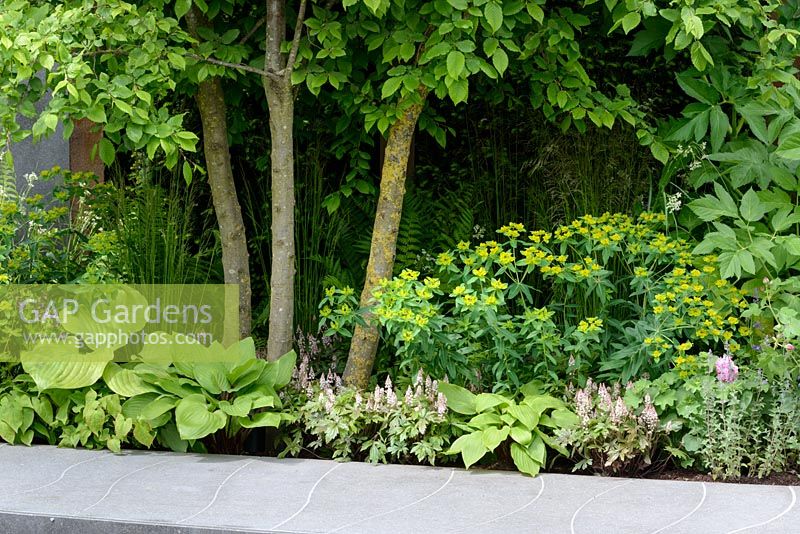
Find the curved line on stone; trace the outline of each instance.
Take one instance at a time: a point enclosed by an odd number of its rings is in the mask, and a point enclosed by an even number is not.
[[[450,483],[453,478],[456,470],[452,468],[448,479],[436,490],[420,498],[413,502],[385,512],[378,513],[338,527],[333,530],[327,531],[327,534],[331,534],[351,526],[370,520],[390,514],[398,512],[413,506],[422,502],[438,493],[446,487]]]
[[[464,531],[468,528],[473,528],[483,526],[506,518],[522,511],[526,509],[537,501],[543,493],[545,484],[544,477],[540,475],[538,478],[541,480],[541,485],[539,490],[535,497],[527,503],[510,512],[507,513],[477,524],[473,524],[451,532],[455,533]]]
[[[42,490],[56,484],[62,480],[70,470],[78,466],[110,455],[109,454],[98,453],[96,456],[76,463],[69,466],[62,472],[58,478],[46,484],[37,487],[19,491],[18,492],[2,495],[5,497],[10,497]]]
[[[792,496],[791,502],[787,508],[783,511],[769,520],[737,529],[728,532],[727,534],[732,534],[740,532],[758,527],[764,526],[778,519],[786,514],[793,508],[796,503],[797,497],[795,492],[793,488],[789,486],[789,490]]]
[[[308,505],[310,504],[313,494],[318,486],[326,476],[339,467],[342,463],[337,463],[333,467],[324,473],[320,478],[312,487],[303,506],[299,509],[293,514],[289,517],[271,528],[271,530],[275,530],[289,522],[303,512]]]
[[[575,534],[575,521],[577,517],[581,510],[596,499],[614,490],[624,486],[633,482],[632,479],[623,483],[616,485],[601,492],[592,497],[583,503],[574,513],[571,519],[570,526],[571,534]]]
[[[218,486],[211,501],[201,510],[182,519],[177,521],[176,524],[179,524],[189,520],[203,513],[213,506],[216,501],[223,486],[233,478],[236,474],[255,461],[256,460],[249,460],[229,474]]]
[[[76,514],[74,515],[77,516],[83,514],[90,509],[99,504],[109,496],[117,484],[126,478],[134,474],[156,466],[162,464],[169,462],[169,460],[161,460],[163,461],[156,462],[129,472],[123,475],[114,481],[109,487],[104,495],[99,500],[85,508]]]
[[[688,513],[682,517],[671,523],[652,532],[651,534],[657,534],[667,529],[675,526],[687,519],[695,513],[703,504],[706,499],[707,495],[707,488],[704,482],[701,484],[703,492],[700,502]]]

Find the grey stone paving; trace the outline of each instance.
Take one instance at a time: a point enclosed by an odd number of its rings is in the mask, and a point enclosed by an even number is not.
[[[795,487],[626,479],[547,474],[532,478],[509,472],[332,462],[328,461],[142,452],[128,452],[118,455],[102,451],[0,445],[0,533],[127,533],[202,534],[234,532],[377,534],[460,533],[670,534],[800,533],[800,508]]]

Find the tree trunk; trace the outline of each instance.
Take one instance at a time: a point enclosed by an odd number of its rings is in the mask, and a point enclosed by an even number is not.
[[[203,128],[203,144],[209,184],[220,233],[225,284],[239,285],[239,334],[241,338],[249,337],[251,328],[251,287],[248,250],[242,214],[236,191],[230,160],[225,99],[220,79],[215,77],[200,82],[196,98]],[[191,33],[196,36],[198,27],[209,24],[198,8],[194,7],[187,14],[186,20]]]
[[[285,2],[281,0],[268,0],[267,5],[266,70],[281,75],[262,78],[269,109],[269,120],[271,139],[271,185],[272,197],[271,216],[272,251],[271,262],[269,330],[267,353],[268,360],[276,360],[292,349],[293,328],[295,255],[294,232],[294,211],[295,207],[294,186],[293,124],[294,113],[291,80],[291,65],[285,66],[280,46],[285,37]]]
[[[396,254],[396,248],[405,191],[405,183],[411,146],[418,119],[423,107],[427,91],[421,91],[421,100],[407,108],[401,117],[390,127],[381,174],[380,191],[371,242],[370,254],[367,267],[365,284],[359,301],[362,307],[370,305],[372,298],[372,292],[382,278],[391,278]],[[374,362],[379,340],[378,328],[369,324],[371,318],[367,317],[368,327],[357,326],[353,336],[344,375],[346,385],[364,388],[368,385]]]

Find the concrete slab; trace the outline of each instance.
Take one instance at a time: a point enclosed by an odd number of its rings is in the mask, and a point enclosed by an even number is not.
[[[215,534],[241,532],[375,534],[460,533],[475,534],[504,532],[586,534],[675,534],[800,533],[800,508],[795,487],[623,479],[547,474],[532,479],[518,473],[395,465],[383,466],[329,461],[143,452],[113,453],[38,446],[29,448],[1,445],[0,456],[0,533],[26,533]]]

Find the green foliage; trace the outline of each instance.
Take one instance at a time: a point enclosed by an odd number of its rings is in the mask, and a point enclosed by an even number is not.
[[[334,458],[349,459],[362,459],[369,462],[414,462],[435,464],[442,454],[454,430],[446,413],[446,402],[436,382],[420,373],[403,394],[402,389],[395,389],[388,376],[384,387],[376,386],[374,392],[363,397],[360,391],[342,386],[340,378],[331,372],[317,380],[305,362],[299,367],[294,386],[293,411],[297,416],[296,426],[283,436],[285,448],[282,455],[299,453],[303,444],[308,448],[326,453]]]
[[[65,137],[70,136],[76,120],[86,118],[103,126],[104,139],[99,146],[99,155],[106,165],[113,161],[115,146],[146,151],[151,159],[159,149],[164,152],[168,166],[175,167],[181,151],[194,151],[198,136],[182,128],[182,114],[172,113],[160,100],[176,87],[175,74],[185,68],[184,44],[189,40],[174,18],[167,17],[156,3],[137,5],[117,0],[89,1],[84,0],[44,3],[21,0],[4,0],[0,14],[0,104],[0,128],[17,141],[32,134],[35,140],[55,132],[59,121],[63,121]],[[17,120],[19,116],[34,120],[30,129],[22,128]],[[35,105],[49,91],[52,95],[41,112]]]
[[[452,384],[440,384],[440,388],[447,398],[448,407],[455,412],[471,418],[458,426],[467,432],[453,442],[446,454],[460,454],[467,468],[502,446],[502,450],[510,455],[518,470],[534,477],[546,463],[548,446],[563,454],[568,454],[552,437],[552,431],[577,425],[578,420],[574,413],[568,410],[564,402],[552,396],[541,394],[538,384],[530,383],[522,387],[516,395],[510,396],[488,393],[474,394],[463,388]]]
[[[571,376],[607,376],[626,380],[643,372],[662,373],[671,359],[696,345],[710,347],[738,338],[739,310],[747,305],[736,288],[720,278],[709,258],[691,255],[688,243],[671,238],[659,230],[665,216],[644,213],[636,221],[625,215],[586,216],[553,232],[533,231],[526,239],[522,225],[515,222],[500,229],[503,242],[487,241],[472,248],[466,241],[437,257],[437,276],[421,277],[418,271],[407,270],[392,280],[383,281],[374,295],[375,305],[360,311],[351,289],[330,289],[321,303],[321,325],[347,337],[354,322],[375,317],[383,328],[385,338],[394,345],[403,369],[423,368],[461,383],[468,382],[495,389],[514,388],[532,378],[546,376],[556,382]]]
[[[795,387],[788,383],[777,382],[769,383],[753,376],[728,384],[719,383],[708,377],[687,383],[686,388],[698,400],[690,417],[690,431],[682,438],[686,451],[698,458],[702,466],[710,472],[713,477],[734,478],[744,475],[762,477],[775,472],[782,472],[796,462],[800,448],[797,431],[800,420],[800,403]],[[685,403],[682,411],[687,412],[691,404]]]
[[[99,282],[119,280],[111,265],[119,251],[113,232],[104,231],[96,217],[95,196],[84,192],[91,177],[84,173],[74,173],[57,167],[51,170],[42,171],[39,177],[32,173],[26,176],[26,186],[20,190],[15,189],[0,204],[0,283],[67,283],[89,279]],[[39,194],[32,194],[33,187],[40,181],[64,180],[54,190],[53,197],[48,199]],[[66,203],[74,201],[72,212]],[[9,180],[15,180],[12,169]]]
[[[563,129],[574,123],[581,131],[590,120],[598,126],[611,127],[619,116],[632,124],[637,120],[628,109],[633,104],[626,86],[617,86],[613,100],[602,93],[583,67],[580,46],[576,37],[591,23],[578,6],[544,10],[537,2],[481,3],[428,1],[398,2],[351,1],[343,3],[344,13],[316,6],[306,22],[310,39],[301,47],[299,55],[305,62],[293,75],[293,83],[305,83],[314,95],[329,83],[339,94],[335,97],[350,114],[363,114],[367,131],[376,127],[383,134],[407,106],[430,93],[457,104],[468,101],[472,80],[484,76],[492,80],[500,79],[515,61],[519,62],[531,87],[531,103],[552,120],[561,113]],[[438,122],[421,120],[420,125],[443,145],[446,129]]]
[[[792,380],[785,378],[768,379],[753,367],[741,367],[738,379],[731,383],[723,382],[708,374],[713,370],[716,358],[710,354],[701,364],[701,373],[680,379],[677,372],[665,373],[654,381],[639,380],[625,392],[625,402],[631,406],[640,406],[646,396],[650,397],[662,420],[673,427],[671,446],[665,447],[683,467],[692,467],[711,473],[715,478],[762,477],[785,471],[797,463],[800,452],[800,443],[797,432],[800,415],[800,398]]]
[[[156,441],[174,450],[209,450],[217,452],[238,452],[250,429],[260,427],[276,427],[293,417],[281,411],[282,403],[277,392],[290,381],[295,361],[293,352],[273,363],[256,358],[252,339],[226,349],[216,344],[209,347],[193,346],[185,356],[176,354],[171,362],[141,354],[142,361],[120,364],[111,361],[111,353],[94,352],[48,362],[36,361],[23,357],[23,367],[28,374],[18,376],[0,395],[0,435],[5,441],[30,444],[35,434],[49,442],[71,446],[106,447],[117,452],[123,443],[149,447]]]
[[[201,209],[200,184],[186,184],[171,172],[165,177],[158,172],[159,167],[147,161],[139,152],[134,159],[132,183],[126,181],[124,177],[106,187],[102,209],[98,207],[103,225],[113,229],[120,247],[115,267],[128,283],[161,284],[196,284],[216,282],[222,278],[219,269],[220,256],[218,238],[212,233],[216,223],[206,209]]]
[[[0,200],[4,203],[9,202],[18,203],[18,193],[17,189],[15,169],[13,160],[13,156],[10,150],[0,148]]]
[[[557,431],[557,441],[572,452],[573,457],[577,462],[573,470],[589,469],[598,474],[636,476],[658,467],[659,455],[669,433],[678,429],[672,422],[661,423],[650,396],[646,394],[640,399],[636,399],[636,408],[625,403],[622,394],[628,399],[627,393],[622,391],[619,384],[609,387],[604,384],[598,385],[589,380],[584,388],[577,389],[571,397],[571,407],[578,415],[580,423],[574,427]],[[630,383],[627,389],[635,389],[637,385]]]

